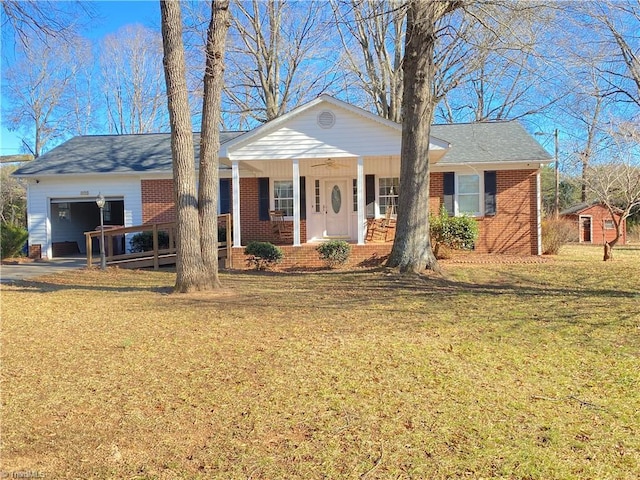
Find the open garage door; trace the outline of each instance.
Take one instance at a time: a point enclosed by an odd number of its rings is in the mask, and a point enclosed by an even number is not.
[[[58,257],[79,254],[86,254],[86,242],[84,232],[95,230],[100,224],[100,211],[94,199],[80,199],[61,198],[51,199],[50,210],[52,248],[52,257]],[[124,226],[124,201],[122,197],[107,197],[104,209],[104,225]]]

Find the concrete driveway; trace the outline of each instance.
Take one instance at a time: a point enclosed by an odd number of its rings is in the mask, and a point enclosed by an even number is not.
[[[0,266],[0,283],[10,283],[18,281],[34,279],[38,277],[62,272],[71,269],[78,269],[86,266],[86,257],[82,256],[76,256],[72,257],[63,257],[45,261],[29,262],[17,264],[4,264]]]

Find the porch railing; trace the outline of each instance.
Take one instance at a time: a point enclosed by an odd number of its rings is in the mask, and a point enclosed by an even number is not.
[[[162,265],[175,264],[176,246],[175,222],[167,222],[125,227],[109,228],[108,224],[104,229],[105,255],[106,264],[136,267],[143,267],[152,266],[156,270]],[[218,226],[226,228],[226,240],[218,243],[218,258],[224,260],[227,268],[232,268],[232,223],[230,214],[218,215]],[[131,253],[125,253],[125,235],[145,232],[152,232],[152,249],[148,251]],[[97,255],[99,259],[100,252],[101,230],[85,232],[87,259],[87,266],[92,267],[94,259],[94,239],[97,239]],[[168,246],[160,249],[159,232],[167,232]]]

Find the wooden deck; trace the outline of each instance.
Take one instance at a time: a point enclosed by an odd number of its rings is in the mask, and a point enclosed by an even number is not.
[[[149,224],[127,227],[110,228],[105,226],[104,231],[105,253],[106,265],[111,266],[116,266],[124,268],[152,268],[157,269],[161,266],[175,265],[176,247],[175,222]],[[232,260],[231,249],[232,245],[231,228],[231,215],[226,214],[218,216],[218,226],[226,229],[226,242],[218,242],[218,259],[225,268],[232,268]],[[142,233],[147,232],[152,232],[153,248],[148,251],[132,253],[119,253],[117,246],[122,245],[124,251],[125,235]],[[100,245],[102,233],[100,230],[85,232],[87,259],[87,268],[101,261],[99,247],[97,253],[93,247],[94,239],[98,239],[96,244]],[[159,232],[166,232],[168,239],[168,248],[159,248]]]

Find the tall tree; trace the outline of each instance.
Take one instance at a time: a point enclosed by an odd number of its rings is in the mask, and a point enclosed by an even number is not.
[[[602,2],[593,2],[591,15],[608,41],[611,56],[609,66],[604,68],[603,73],[608,74],[611,79],[609,83],[609,93],[635,105],[640,108],[640,36],[639,32],[640,26],[640,1],[636,0],[617,1],[607,0]]]
[[[162,67],[162,40],[157,32],[136,24],[123,27],[114,34],[107,35],[101,43],[100,49],[101,53],[100,57],[103,91],[109,131],[117,134],[148,133],[166,130],[167,117]]]
[[[4,70],[3,95],[3,113],[10,128],[17,131],[22,135],[23,143],[34,156],[38,157],[54,140],[64,138],[74,126],[70,121],[72,114],[71,110],[74,99],[72,93],[75,79],[81,75],[81,71],[87,70],[90,60],[88,48],[85,41],[78,37],[70,38],[50,38],[45,42],[36,37],[24,39],[24,43],[17,46],[18,58],[10,67]]]
[[[199,174],[200,183],[199,196],[200,242],[203,261],[207,269],[209,278],[215,287],[220,286],[218,275],[218,222],[217,224],[219,151],[220,146],[219,129],[221,114],[221,102],[223,83],[225,46],[229,21],[229,0],[212,0],[211,7],[212,11],[207,36],[205,49],[206,55],[206,61],[204,77],[204,93],[202,117]]]
[[[328,90],[335,76],[335,49],[331,49],[328,43],[323,2],[314,0],[306,2],[287,2],[283,0],[274,0],[267,2],[253,0],[235,3],[232,27],[230,34],[229,63],[226,75],[225,95],[226,99],[225,105],[226,113],[240,120],[240,128],[271,120]]]
[[[186,78],[186,67],[182,33],[182,22],[180,5],[177,0],[160,0],[166,89],[171,131],[171,145],[173,161],[174,185],[176,208],[176,228],[177,236],[176,271],[177,275],[174,291],[182,293],[210,289],[214,286],[202,259],[199,230],[199,220],[194,159],[193,135]]]
[[[337,27],[343,46],[345,70],[356,79],[355,83],[365,91],[368,103],[372,103],[377,114],[392,121],[400,122],[403,88],[402,64],[406,15],[406,11],[401,0],[384,1],[380,0],[333,0],[331,3]]]
[[[200,152],[200,188],[197,194],[194,166],[194,147],[187,85],[185,51],[182,36],[182,20],[180,5],[177,0],[161,0],[162,31],[167,98],[170,118],[176,201],[177,254],[176,261],[177,276],[174,291],[183,293],[220,287],[218,268],[217,228],[219,129],[221,110],[221,96],[223,83],[225,44],[229,21],[229,0],[212,0],[205,52],[204,90]]]
[[[546,68],[540,61],[542,57],[536,49],[542,29],[537,25],[547,11],[538,4],[533,9],[528,3],[497,0],[465,2],[465,8],[461,8],[437,22],[434,55],[435,72],[434,89],[441,100],[435,115],[438,120],[450,123],[462,121],[481,121],[519,118],[537,113],[556,101],[558,96],[556,89],[540,89],[539,77]],[[380,116],[401,122],[402,66],[406,10],[404,1],[365,0],[332,0],[332,6],[345,51],[346,69],[355,80],[353,86],[364,91],[369,102]]]
[[[428,216],[429,208],[429,145],[430,129],[438,99],[435,86],[436,70],[435,60],[436,28],[439,20],[463,5],[461,1],[424,2],[420,0],[409,0],[407,7],[407,23],[405,41],[403,109],[404,113],[402,135],[400,177],[401,186],[398,201],[398,215],[395,239],[387,265],[391,267],[397,267],[403,273],[418,273],[426,268],[438,271],[439,265],[433,253],[430,241]]]
[[[2,0],[0,13],[2,18],[2,32],[4,41],[10,40],[4,33],[8,33],[13,36],[12,41],[17,40],[24,45],[36,39],[44,43],[51,39],[72,39],[77,35],[78,27],[83,23],[87,23],[93,18],[94,13],[90,3],[83,1],[63,2],[51,0]]]
[[[566,71],[565,86],[568,94],[555,111],[565,130],[570,132],[567,151],[576,153],[574,160],[569,154],[569,163],[580,174],[581,198],[583,202],[589,200],[587,174],[591,167],[598,168],[598,164],[611,159],[613,151],[617,150],[611,130],[611,125],[627,122],[640,114],[640,69],[639,56],[640,3],[636,0],[601,1],[563,4],[560,10],[562,14],[554,26],[557,37],[552,43],[559,57],[556,69]],[[577,42],[576,38],[589,36],[590,42]]]

